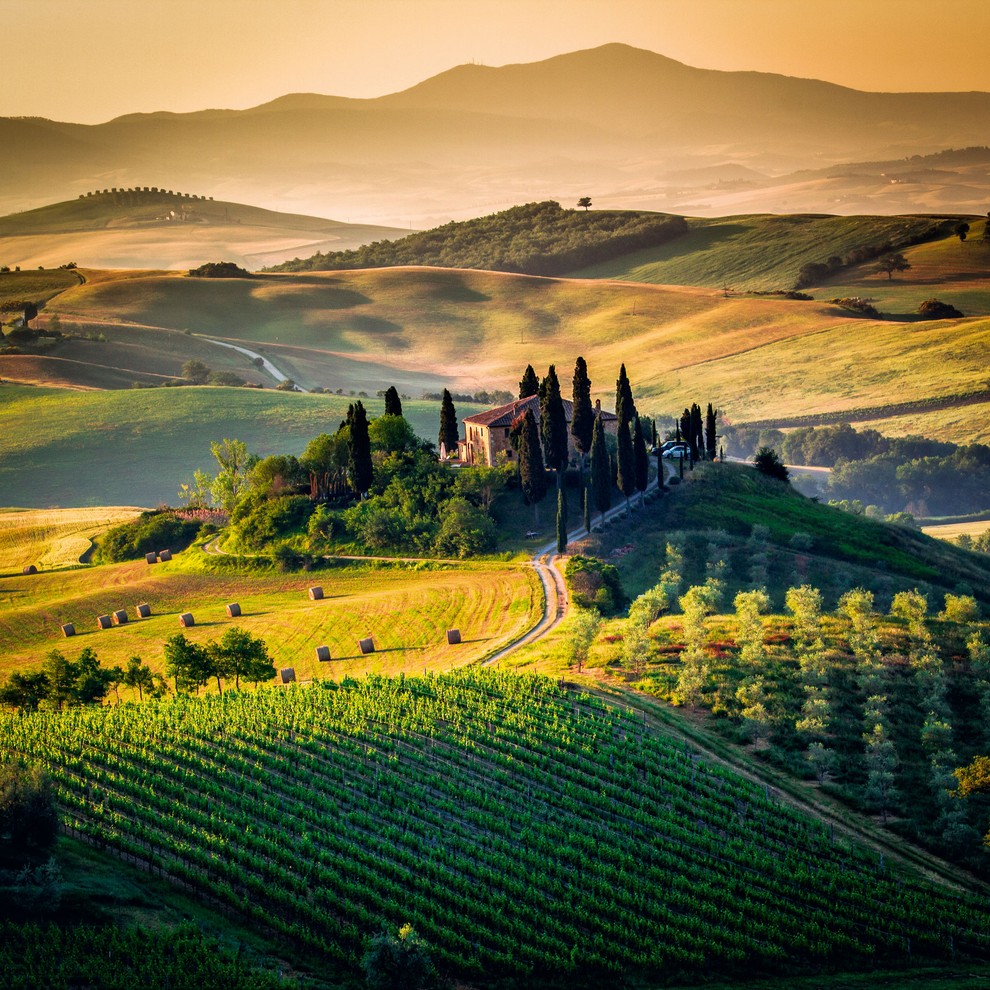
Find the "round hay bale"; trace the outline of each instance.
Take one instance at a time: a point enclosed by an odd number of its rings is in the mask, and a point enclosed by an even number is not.
[[[120,610],[115,610],[112,614],[112,620],[114,625],[121,625],[127,623],[128,617],[126,610],[122,609]]]
[[[239,603],[231,603],[226,606],[226,613],[228,617],[238,617],[242,615],[242,611]]]
[[[461,637],[460,630],[455,628],[456,629],[448,629],[446,633],[447,645],[456,645],[461,643]]]
[[[172,555],[170,549],[165,549],[158,552],[158,559],[163,562],[172,560]]]
[[[316,647],[316,655],[319,662],[327,662],[332,660],[329,647],[325,645]]]
[[[359,647],[362,654],[365,655],[375,652],[375,645],[372,637],[369,637],[359,640]]]
[[[71,623],[67,623],[61,626],[61,630],[63,634],[63,636],[67,638],[76,635],[75,625]]]
[[[34,564],[25,566],[22,570],[22,575],[32,575],[38,573],[38,568]]]
[[[97,616],[97,625],[99,629],[109,629],[112,625],[112,620],[109,614]]]
[[[149,565],[155,564],[159,561],[156,553],[146,553],[145,555],[146,563]]]
[[[136,606],[136,613],[139,618],[148,618],[151,614],[151,606],[147,603],[141,603]]]
[[[282,668],[279,673],[279,676],[281,683],[285,684],[296,681],[296,677],[294,668]]]
[[[311,600],[320,600],[324,598],[324,589],[320,586],[316,586],[308,589],[308,595]]]
[[[182,613],[179,617],[180,626],[187,628],[195,625],[195,621],[193,615],[187,612],[188,613]]]

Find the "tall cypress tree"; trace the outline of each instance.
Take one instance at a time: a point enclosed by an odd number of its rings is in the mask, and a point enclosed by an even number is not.
[[[630,383],[623,363],[620,367],[620,373],[616,385],[616,398],[615,411],[620,423],[630,423],[635,412]]]
[[[555,366],[551,364],[540,388],[540,430],[546,466],[555,470],[558,490],[562,487],[562,472],[566,467],[568,455],[568,436],[566,416],[560,391],[559,381],[556,375]]]
[[[602,515],[602,522],[604,526],[604,513],[611,507],[611,468],[609,455],[605,441],[604,428],[600,417],[596,417],[594,427],[592,444],[590,454],[590,481],[591,499],[595,507]]]
[[[545,496],[547,491],[546,476],[539,433],[535,417],[531,409],[527,409],[524,415],[519,447],[519,466],[521,487],[527,504],[533,504],[535,524],[539,527],[539,504]]]
[[[359,399],[356,404],[349,406],[347,419],[349,427],[348,448],[348,474],[351,486],[358,495],[363,495],[371,486],[373,479],[373,469],[368,419],[362,403]]]
[[[590,485],[582,485],[582,496],[583,520],[584,529],[589,533],[591,532],[591,490]]]
[[[520,400],[538,394],[539,388],[539,381],[531,364],[527,366],[519,385],[519,393],[518,397]]]
[[[456,412],[450,392],[446,387],[443,391],[440,413],[440,421],[438,443],[444,447],[448,455],[456,452],[459,433]]]
[[[708,460],[713,461],[717,458],[717,412],[709,401],[707,407],[705,421],[705,445]]]
[[[402,416],[402,408],[399,394],[395,386],[390,386],[386,391],[384,395],[384,400],[385,406],[384,411],[384,415],[389,415]]]
[[[691,447],[692,461],[698,461],[704,448],[703,426],[701,408],[697,403],[693,403],[691,409],[691,439],[690,443]]]
[[[579,461],[583,483],[584,458],[590,451],[593,435],[595,415],[591,400],[591,384],[585,360],[579,356],[576,361],[573,379],[572,398],[572,417],[570,431],[574,441],[574,445],[580,456]]]
[[[629,507],[629,500],[636,488],[635,457],[629,422],[620,420],[618,427],[617,436],[617,467],[616,482],[619,489],[626,498],[627,508]]]
[[[680,432],[679,438],[690,450],[691,438],[691,412],[689,408],[685,408],[681,416],[678,424]]]
[[[556,527],[557,551],[560,555],[566,551],[567,541],[567,506],[564,488],[558,488],[558,495]]]
[[[634,426],[632,440],[634,459],[635,484],[637,489],[641,494],[645,492],[648,485],[649,469],[649,458],[640,416],[634,418]]]

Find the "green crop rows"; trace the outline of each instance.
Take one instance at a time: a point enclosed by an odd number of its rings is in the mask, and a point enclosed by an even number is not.
[[[302,948],[352,968],[367,934],[409,921],[431,945],[439,967],[459,977],[582,977],[621,971],[668,978],[703,972],[773,971],[796,962],[850,969],[936,957],[990,957],[990,917],[975,898],[914,885],[893,874],[877,854],[833,840],[828,828],[787,808],[763,789],[697,759],[626,712],[542,678],[471,670],[419,679],[383,678],[135,705],[0,717],[0,759],[28,757],[50,769],[67,825],[90,840],[132,857],[273,930]]]

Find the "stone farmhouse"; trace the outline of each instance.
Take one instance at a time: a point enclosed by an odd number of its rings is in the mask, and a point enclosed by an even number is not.
[[[507,461],[512,461],[516,456],[509,439],[512,423],[530,408],[539,423],[539,397],[534,395],[464,418],[465,439],[458,441],[458,456],[462,464],[493,466],[501,453]],[[618,418],[612,413],[601,409],[601,404],[599,399],[595,404],[595,414],[602,419],[604,429],[613,435],[617,432]],[[572,417],[573,404],[570,400],[562,399],[568,428],[569,461],[576,463],[577,453],[569,429]]]

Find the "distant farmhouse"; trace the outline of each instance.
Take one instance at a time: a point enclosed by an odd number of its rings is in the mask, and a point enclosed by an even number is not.
[[[465,439],[458,441],[458,457],[463,464],[493,466],[502,453],[507,460],[513,460],[516,454],[509,440],[512,423],[531,409],[538,423],[540,414],[539,397],[534,395],[464,418]],[[597,400],[595,406],[595,415],[601,418],[605,431],[615,436],[619,420],[615,414],[601,409],[601,401]],[[562,399],[568,427],[568,439],[569,461],[576,460],[577,453],[570,432],[573,404],[570,400]]]

